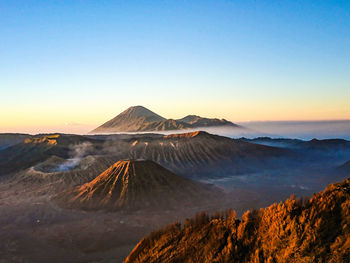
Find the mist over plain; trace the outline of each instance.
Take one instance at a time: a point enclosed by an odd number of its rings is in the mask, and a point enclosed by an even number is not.
[[[245,137],[251,139],[259,137],[284,138],[306,140],[310,140],[315,138],[320,140],[325,139],[341,139],[350,140],[350,120],[332,120],[328,121],[263,121],[241,122],[237,122],[243,129],[237,129],[237,128],[221,126],[222,127],[202,127],[193,129],[165,131],[147,132],[138,132],[140,133],[132,132],[128,133],[124,132],[122,133],[131,134],[138,134],[157,133],[165,135],[179,133],[201,131],[205,131],[212,134],[235,138]]]

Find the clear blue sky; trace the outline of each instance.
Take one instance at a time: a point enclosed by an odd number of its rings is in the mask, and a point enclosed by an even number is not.
[[[105,121],[132,105],[144,105],[164,116],[176,118],[191,113],[213,117],[224,117],[233,121],[260,120],[350,119],[350,1],[129,1],[29,1],[1,0],[0,5],[0,84],[1,90],[0,127],[6,128],[34,125],[63,125],[66,121],[94,125]]]

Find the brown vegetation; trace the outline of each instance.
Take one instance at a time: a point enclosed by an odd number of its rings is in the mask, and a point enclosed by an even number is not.
[[[249,211],[244,214],[241,220],[237,219],[234,212],[230,211],[223,214],[217,214],[211,217],[204,213],[199,214],[195,217],[186,221],[183,225],[176,223],[158,231],[152,233],[138,244],[127,258],[125,263],[136,262],[267,262],[349,262],[350,254],[350,178],[343,182],[328,186],[323,192],[315,195],[310,199],[298,200],[294,196],[282,203],[272,205],[264,209]]]

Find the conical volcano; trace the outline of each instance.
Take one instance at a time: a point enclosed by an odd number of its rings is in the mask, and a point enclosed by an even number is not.
[[[57,200],[64,205],[73,208],[78,208],[88,210],[97,210],[101,209],[105,210],[134,209],[153,208],[170,209],[178,205],[186,205],[194,203],[206,197],[211,198],[214,196],[214,191],[210,187],[179,176],[152,161],[140,160],[124,160],[117,162],[92,181],[83,185],[62,193],[57,196]]]
[[[140,131],[150,129],[149,126],[160,123],[166,120],[166,119],[142,106],[133,106],[124,111],[112,119],[103,124],[90,133],[96,133],[103,132],[101,133],[115,132],[119,132]]]
[[[224,126],[234,128],[244,128],[224,119],[220,119],[214,118],[215,119],[205,118],[194,115],[189,115],[184,118],[176,120],[174,119],[167,119],[142,106],[132,106],[115,117],[90,132],[94,134],[103,133],[128,132],[163,131],[191,129],[197,129],[201,127],[213,127],[218,126],[222,127]]]

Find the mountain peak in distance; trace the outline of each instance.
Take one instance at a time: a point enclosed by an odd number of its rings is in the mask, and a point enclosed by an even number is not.
[[[124,111],[112,119],[108,121],[89,133],[104,133],[127,132],[135,132],[158,131],[180,130],[204,127],[227,126],[238,128],[243,128],[235,124],[224,119],[210,118],[205,118],[195,115],[189,115],[181,119],[176,120],[174,119],[167,119],[142,106],[133,106]]]
[[[115,120],[118,116],[120,117],[131,118],[129,119],[143,118],[147,121],[162,121],[166,120],[165,118],[161,116],[142,106],[138,105],[139,106],[132,106],[127,109],[116,117],[114,118]]]

